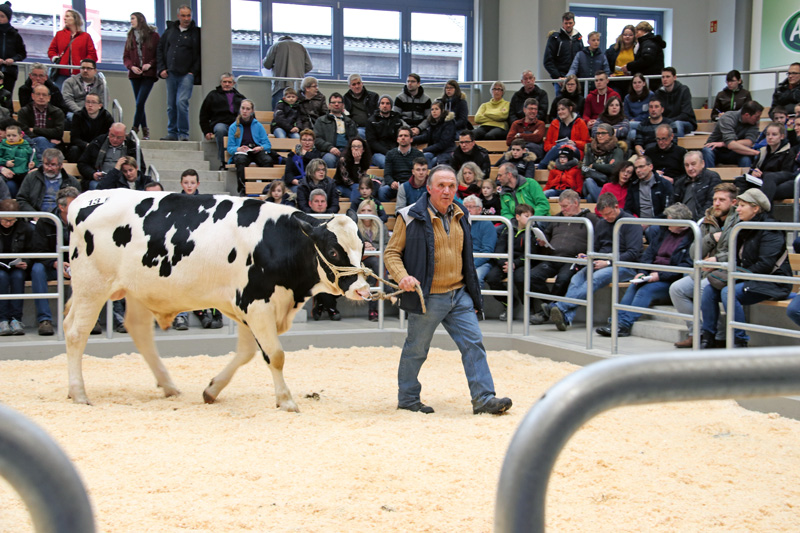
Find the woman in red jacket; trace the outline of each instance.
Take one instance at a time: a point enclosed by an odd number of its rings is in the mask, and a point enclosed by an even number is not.
[[[123,62],[129,72],[128,76],[132,85],[136,103],[136,109],[133,122],[132,130],[138,134],[140,125],[142,128],[142,135],[145,140],[149,139],[150,132],[147,123],[145,108],[146,101],[157,78],[157,49],[160,37],[153,27],[148,26],[145,16],[139,12],[133,12],[130,17],[131,28],[128,33],[123,56]]]
[[[84,21],[79,12],[68,8],[63,16],[64,28],[56,33],[51,42],[48,51],[48,56],[53,63],[65,65],[79,65],[81,60],[89,58],[97,61],[98,57],[91,36],[83,31]],[[79,73],[79,69],[59,69],[57,78],[52,81],[61,89],[64,81],[71,75]]]
[[[553,120],[548,129],[544,145],[545,155],[538,165],[538,169],[547,169],[548,163],[557,157],[562,146],[568,145],[579,154],[579,159],[583,159],[583,151],[586,143],[592,141],[585,122],[574,113],[575,103],[567,99],[560,99],[557,105],[557,118]]]

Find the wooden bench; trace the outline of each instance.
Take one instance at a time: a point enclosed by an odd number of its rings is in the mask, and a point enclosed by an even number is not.
[[[79,177],[80,175],[78,168],[76,163],[69,163],[65,161],[63,164],[63,170],[67,172],[67,174],[71,175],[72,176]]]
[[[777,301],[769,300],[760,302],[755,305],[764,305],[782,308],[786,308],[793,299],[786,299]],[[800,271],[800,254],[794,253],[789,253],[788,257],[793,274]],[[792,292],[797,292],[800,285],[796,284],[792,287]]]
[[[708,135],[689,135],[682,137],[678,138],[678,145],[688,150],[698,150],[702,149],[704,145],[708,142]]]

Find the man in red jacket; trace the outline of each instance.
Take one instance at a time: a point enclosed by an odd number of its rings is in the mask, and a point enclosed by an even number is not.
[[[544,122],[538,119],[539,101],[534,98],[528,98],[523,104],[524,116],[522,119],[512,122],[506,141],[507,145],[511,146],[513,141],[517,139],[521,139],[525,141],[527,150],[533,153],[539,161],[544,157],[543,143],[546,129]]]
[[[595,73],[595,89],[588,94],[585,100],[583,118],[590,132],[597,118],[603,111],[607,101],[610,97],[615,96],[622,99],[618,93],[613,89],[608,87],[609,78],[605,71],[599,70]]]

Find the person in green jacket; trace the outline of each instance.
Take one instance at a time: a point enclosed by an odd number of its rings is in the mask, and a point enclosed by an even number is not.
[[[16,194],[25,176],[32,167],[31,162],[33,151],[33,147],[22,137],[22,129],[17,125],[10,125],[5,129],[6,136],[0,144],[0,166],[3,178],[7,181],[8,187],[12,198],[16,197]]]
[[[533,207],[535,216],[548,216],[550,212],[550,205],[539,183],[533,179],[519,175],[515,166],[511,163],[505,163],[499,167],[497,179],[502,187],[500,198],[501,206],[501,215],[511,220],[514,220],[516,205],[521,204],[527,204]]]

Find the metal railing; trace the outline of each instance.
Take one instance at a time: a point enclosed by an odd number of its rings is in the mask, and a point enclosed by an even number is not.
[[[108,88],[108,84],[105,76],[102,71],[97,71],[97,75],[96,75],[99,79],[103,81],[103,98],[102,102],[103,106],[108,105],[109,99]],[[120,105],[115,99],[113,104]],[[121,105],[120,107],[120,118],[121,116]],[[117,122],[121,122],[121,120],[117,120]]]
[[[129,134],[133,139],[136,145],[136,156],[137,168],[140,169],[142,168],[141,163],[141,143],[136,131],[130,130]]]
[[[655,226],[673,226],[690,228],[694,235],[693,243],[694,253],[693,267],[685,267],[637,262],[629,262],[616,260],[612,262],[612,280],[611,284],[612,294],[611,317],[611,353],[618,354],[618,311],[629,311],[644,314],[693,320],[693,349],[698,350],[699,344],[701,281],[701,267],[707,263],[702,260],[702,237],[699,225],[693,220],[678,220],[635,218],[620,218],[615,224],[613,230],[613,257],[619,257],[619,233],[623,225],[637,224]],[[674,272],[692,274],[694,282],[693,291],[693,315],[620,304],[619,299],[619,268],[645,269],[652,271]],[[591,332],[593,325],[587,321],[587,331]]]
[[[112,111],[111,111],[114,122],[123,122],[123,117],[124,113],[121,105],[117,99],[113,99],[112,106],[111,105]]]
[[[160,175],[156,168],[151,163],[149,166],[148,164],[148,169],[147,173],[150,175],[152,180],[156,182],[160,182]]]
[[[800,349],[793,347],[680,353],[669,352],[610,359],[591,364],[571,374],[550,388],[525,416],[511,441],[501,471],[496,498],[494,531],[500,533],[520,532],[537,533],[545,531],[545,504],[548,485],[554,464],[570,437],[584,424],[594,417],[615,407],[665,402],[764,397],[800,394]]]
[[[585,306],[587,324],[593,323],[593,274],[594,270],[593,261],[597,259],[611,259],[609,254],[594,253],[594,227],[591,221],[586,217],[530,216],[526,227],[525,244],[525,269],[524,292],[524,333],[527,337],[530,332],[530,297]],[[531,260],[550,261],[580,265],[585,265],[586,269],[587,294],[586,299],[567,298],[566,296],[558,296],[548,293],[538,293],[530,291],[530,280]],[[532,227],[534,222],[559,223],[581,223],[586,226],[587,238],[585,257],[565,257],[530,253]],[[592,348],[592,338],[591,329],[587,326],[586,343],[587,350]]]
[[[793,211],[793,222],[797,224],[800,223],[800,173],[794,178]],[[796,240],[798,235],[798,231],[796,229],[793,233],[792,241]]]

